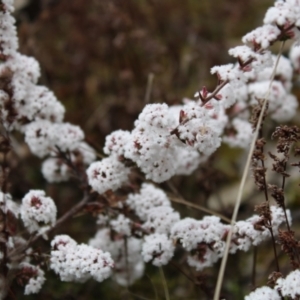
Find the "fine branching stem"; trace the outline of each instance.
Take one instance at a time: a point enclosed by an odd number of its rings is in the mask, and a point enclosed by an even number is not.
[[[144,100],[145,104],[150,103],[152,88],[153,87],[154,75],[153,73],[149,73],[148,77],[147,86],[147,87]]]
[[[86,205],[90,198],[89,194],[85,195],[83,199],[69,210],[61,217],[56,221],[56,223],[44,234],[47,234],[53,231],[59,227],[64,223],[70,219],[75,215]],[[36,235],[29,239],[25,246],[21,246],[20,248],[16,248],[11,254],[10,252],[10,259],[14,258],[15,260],[19,256],[25,256],[25,250],[27,249],[43,235],[39,234]]]
[[[170,299],[169,293],[166,280],[163,269],[162,267],[159,267],[159,270],[163,285],[165,295],[165,299],[167,300],[171,300]]]
[[[177,265],[177,264],[172,261],[170,261],[170,264],[177,270],[181,273],[189,280],[194,284],[195,284],[195,281],[178,266]]]
[[[257,255],[258,249],[257,251],[257,246],[254,246],[253,249],[253,254],[252,271],[252,288],[253,290],[256,286],[256,267],[257,259]]]
[[[268,228],[270,232],[272,241],[274,255],[276,263],[276,268],[278,273],[280,271],[278,258],[276,246],[276,243],[272,226],[272,221],[270,218],[268,221],[269,224]],[[268,195],[267,185],[265,172],[263,173],[263,177],[264,185],[263,183],[264,189],[265,198],[269,209],[270,209],[270,203]],[[264,159],[261,159],[261,164],[263,169],[265,170],[265,166]],[[262,138],[262,124],[259,133],[261,136]],[[263,145],[262,147],[262,152],[263,150]]]
[[[280,48],[275,64],[270,80],[270,84],[263,101],[262,107],[253,137],[247,159],[245,167],[243,173],[234,209],[231,221],[231,226],[227,236],[225,249],[220,268],[214,295],[214,300],[219,300],[222,285],[226,266],[228,258],[229,250],[233,232],[233,228],[235,224],[240,205],[242,198],[243,192],[248,174],[250,168],[251,160],[255,147],[256,140],[260,129],[263,118],[267,104],[267,102],[270,92],[272,83],[275,77],[276,71],[282,52],[284,46],[284,42],[282,42]]]
[[[200,206],[196,204],[192,203],[180,198],[176,197],[172,195],[168,194],[169,199],[174,202],[178,203],[194,208],[206,213],[213,215],[218,217],[227,223],[230,223],[230,219],[219,213],[211,210],[202,206]]]

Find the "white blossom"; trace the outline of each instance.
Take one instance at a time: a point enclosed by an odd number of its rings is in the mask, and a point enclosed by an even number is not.
[[[285,122],[289,121],[296,115],[298,106],[299,106],[297,98],[293,95],[289,93],[281,104],[271,115],[272,119],[280,123],[281,122]]]
[[[67,151],[71,151],[77,149],[84,138],[84,134],[80,127],[67,123],[52,123],[48,121],[44,120],[40,120],[31,123],[25,127],[25,140],[29,146],[31,151],[36,155],[40,157],[43,157],[52,152],[59,150],[64,152]]]
[[[291,62],[289,59],[283,56],[280,56],[276,70],[276,74],[275,72],[276,79],[282,83],[287,92],[289,92],[291,88],[292,83],[291,82],[293,75],[293,70]],[[256,74],[256,81],[265,81],[270,80],[277,58],[274,54],[271,58],[273,62],[271,66],[265,68]]]
[[[214,66],[211,70],[211,74],[217,74],[219,80],[224,81],[228,81],[231,85],[233,88],[238,87],[244,83],[246,82],[246,78],[244,76],[243,72],[237,67],[232,64],[226,64],[228,65]]]
[[[239,59],[242,63],[248,62],[251,59],[255,59],[257,55],[257,53],[255,52],[249,47],[245,45],[242,45],[229,49],[228,53],[232,56]]]
[[[109,253],[84,244],[78,244],[68,236],[64,235],[60,235],[55,237],[51,243],[52,250],[51,251],[50,268],[54,270],[60,277],[61,281],[74,281],[83,282],[91,277],[97,281],[101,282],[110,276],[114,267],[114,263]]]
[[[47,181],[51,183],[56,182],[61,182],[66,181],[69,179],[70,175],[70,171],[67,165],[63,163],[60,159],[52,158],[48,158],[43,162],[41,170],[44,177]]]
[[[89,167],[86,172],[88,177],[88,181],[91,187],[100,194],[104,193],[109,190],[115,190],[121,187],[125,183],[127,182],[130,169],[128,168],[122,163],[114,156],[109,157],[105,158],[100,161],[93,162]]]
[[[269,108],[270,112],[273,112],[281,106],[287,96],[287,93],[285,89],[280,81],[275,80],[271,82],[270,92],[268,94],[268,100]],[[259,98],[259,100],[261,100],[265,98],[270,85],[270,81],[260,81],[262,82],[257,82],[249,84],[249,92],[251,99],[251,104],[256,104]]]
[[[25,271],[28,277],[28,273],[32,275],[25,286],[25,289],[24,294],[26,295],[39,293],[40,290],[45,281],[44,271],[37,266],[35,266],[25,262],[22,262],[19,267],[24,273]]]
[[[182,112],[183,118],[183,122],[179,125],[177,129],[179,138],[183,141],[188,145],[196,149],[201,153],[206,156],[210,155],[220,146],[221,142],[220,133],[221,135],[222,126],[217,126],[213,120],[209,115],[207,109],[203,107],[201,107],[195,103],[189,103],[183,107]]]
[[[281,297],[277,291],[267,286],[265,286],[258,288],[252,292],[243,299],[247,300],[280,300],[281,298]]]
[[[147,221],[143,224],[143,228],[152,232],[164,234],[169,234],[172,226],[177,222],[180,220],[180,216],[178,212],[174,211],[172,207],[168,206],[158,206],[151,208],[148,212],[147,217]]]
[[[106,136],[104,149],[104,153],[108,155],[113,154],[119,155],[124,155],[125,148],[124,150],[124,148],[126,144],[130,141],[130,131],[118,130],[113,132],[110,135]]]
[[[78,146],[72,151],[71,155],[71,159],[76,165],[77,161],[86,165],[89,165],[96,160],[96,153],[94,149],[85,142],[81,141],[83,142],[79,142]]]
[[[221,89],[221,90],[217,95],[218,99],[220,100],[220,104],[226,109],[232,106],[236,101],[237,100],[235,92],[235,88],[233,88],[231,84],[227,84],[226,86]],[[237,87],[236,87],[237,89],[245,85],[241,84]]]
[[[247,34],[242,38],[243,43],[244,43],[251,46],[254,48],[258,46],[264,49],[268,48],[278,37],[280,34],[280,30],[275,26],[268,24],[261,27],[259,27]]]
[[[252,128],[251,124],[247,121],[237,118],[235,118],[232,122],[232,127],[233,125],[234,132],[223,136],[223,141],[231,147],[237,147],[246,149],[250,145],[253,135]]]
[[[296,43],[291,47],[289,54],[289,57],[294,69],[299,73],[300,71],[300,45]]]
[[[170,206],[170,201],[165,193],[160,189],[151,184],[143,183],[141,187],[140,192],[135,194],[129,194],[126,203],[132,210],[134,210],[136,214],[141,220],[146,221],[151,210],[155,207],[159,207]]]
[[[117,218],[113,220],[110,221],[111,228],[118,233],[122,235],[130,236],[131,234],[131,220],[127,218],[122,214],[119,214]]]
[[[289,1],[277,0],[274,4],[274,6],[268,9],[264,19],[264,23],[267,24],[277,25],[282,27],[287,26],[294,24],[297,26],[296,24],[300,25],[299,17],[300,19],[300,7],[298,2],[296,5],[296,1]]]
[[[146,174],[146,178],[158,182],[164,181],[175,175],[176,167],[173,162],[177,159],[177,148],[178,140],[175,136],[170,134],[170,132],[174,123],[174,116],[170,114],[168,106],[165,104],[147,104],[140,114],[138,120],[135,121],[135,127],[131,134],[130,140],[126,143],[124,156],[135,162],[142,171]]]
[[[169,262],[172,257],[174,253],[175,248],[171,240],[164,234],[155,233],[145,237],[145,240],[143,244],[142,253],[143,258],[145,262],[147,262],[151,261],[152,264],[156,266],[160,266],[165,265]]]
[[[110,252],[115,264],[114,273],[112,279],[116,281],[119,285],[124,286],[128,286],[132,284],[137,280],[143,276],[144,272],[144,262],[142,256],[141,257],[142,242],[141,240],[133,237],[127,237],[125,243],[125,239],[121,238],[114,240],[111,239],[111,233],[109,229],[105,228],[98,231],[95,237],[89,241],[89,244],[94,247],[104,249],[102,250]]]
[[[298,270],[294,270],[284,278],[281,278],[277,279],[275,289],[281,292],[282,296],[285,297],[290,297],[294,299],[298,296],[300,296],[300,271]]]
[[[20,208],[20,212],[23,223],[30,233],[36,232],[43,233],[47,229],[54,225],[56,218],[57,210],[54,201],[50,197],[46,197],[44,191],[38,190],[31,190],[26,194],[22,200],[22,203]]]
[[[16,203],[13,199],[11,195],[7,193],[4,193],[0,191],[0,208],[4,213],[8,213],[9,210],[16,218],[18,218],[20,210],[19,204]]]

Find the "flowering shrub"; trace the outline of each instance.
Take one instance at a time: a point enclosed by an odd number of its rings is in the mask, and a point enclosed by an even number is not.
[[[127,288],[145,275],[146,263],[159,268],[163,280],[166,299],[170,299],[162,266],[173,265],[181,272],[179,262],[198,272],[214,267],[220,259],[226,267],[227,255],[255,251],[260,244],[269,242],[275,262],[273,273],[264,275],[270,280],[259,285],[252,281],[253,291],[244,291],[245,299],[296,299],[300,297],[299,242],[292,228],[292,213],[287,204],[286,181],[290,174],[290,157],[299,155],[300,130],[296,125],[288,126],[283,123],[292,121],[297,112],[298,101],[292,90],[294,77],[300,72],[300,30],[300,0],[277,1],[267,10],[263,25],[242,37],[243,44],[230,49],[229,54],[236,62],[211,68],[211,74],[217,77],[217,84],[213,91],[201,86],[192,99],[184,99],[182,104],[148,103],[140,113],[131,131],[117,130],[106,136],[102,157],[85,140],[85,134],[79,126],[64,122],[65,109],[50,90],[38,84],[40,69],[37,60],[18,53],[18,42],[13,14],[13,0],[0,0],[0,101],[1,131],[0,150],[3,158],[1,167],[0,222],[0,283],[1,299],[13,296],[12,286],[16,283],[24,287],[24,295],[39,293],[47,281],[47,273],[54,272],[61,281],[85,283],[89,278],[101,283],[108,278]],[[214,155],[223,142],[232,148],[249,149],[255,185],[264,194],[265,200],[253,207],[256,213],[237,221],[234,213],[238,211],[241,196],[237,198],[235,209],[231,220],[222,214],[203,209],[211,214],[199,219],[182,216],[172,205],[176,189],[170,180],[174,176],[190,175]],[[45,191],[31,189],[19,200],[17,196],[10,194],[10,155],[17,150],[13,137],[21,134],[33,155],[43,160],[41,170],[46,181],[56,184],[73,180],[82,193],[82,200],[76,201],[63,215],[56,207],[56,200],[49,197]],[[64,224],[72,222],[74,217],[81,214],[96,216],[97,232],[80,244],[64,231]],[[267,178],[265,126],[272,127],[272,139],[277,140],[276,153],[269,151],[269,158],[273,163],[272,169],[276,175],[275,183]],[[216,288],[208,290],[206,281],[197,283],[209,298],[219,299],[223,277],[222,266]],[[291,269],[280,269],[278,243],[291,264]],[[288,58],[281,55],[285,41],[293,41]],[[281,42],[279,55],[272,54],[269,47]],[[36,245],[43,238],[48,250],[40,251]],[[168,191],[167,186],[160,183],[169,183],[173,194]],[[22,221],[21,230],[17,229],[18,220]],[[291,166],[300,167],[296,159]],[[194,206],[181,198],[180,202]],[[240,191],[244,188],[242,179]],[[244,174],[248,172],[248,162]]]

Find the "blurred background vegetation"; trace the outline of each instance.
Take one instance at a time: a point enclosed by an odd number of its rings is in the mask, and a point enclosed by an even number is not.
[[[217,79],[208,72],[212,66],[231,62],[227,52],[229,48],[239,44],[242,36],[261,24],[265,11],[274,2],[270,0],[186,0],[182,1],[170,0],[45,0],[19,1],[16,13],[20,44],[20,52],[36,58],[41,66],[42,75],[40,83],[52,89],[58,98],[66,107],[66,121],[81,126],[86,134],[86,140],[101,154],[105,136],[115,129],[131,129],[134,121],[146,103],[146,90],[151,78],[153,79],[150,102],[180,103],[184,97],[192,98],[195,91],[204,86],[214,88]],[[230,217],[232,210],[232,199],[225,203],[221,190],[236,183],[240,176],[239,156],[243,160],[243,153],[222,146],[207,164],[202,165],[192,176],[171,179],[184,198],[199,205],[208,206],[208,200],[217,202],[216,209]],[[40,295],[25,298],[36,299],[163,299],[162,280],[155,267],[148,266],[144,277],[128,289],[118,287],[114,282],[107,280],[100,284],[91,280],[85,284],[61,283],[53,272],[47,272],[47,280]],[[80,200],[81,192],[74,182],[59,184],[47,184],[41,176],[39,160],[31,156],[25,147],[23,158],[16,161],[11,178],[13,194],[20,199],[30,189],[44,189],[57,202],[59,216]],[[202,272],[196,272],[188,267],[178,258],[181,271],[171,266],[164,267],[171,299],[210,299],[214,288],[219,264]],[[223,294],[226,299],[240,299],[251,290],[251,255],[240,253],[229,259]],[[86,242],[96,233],[95,218],[89,214],[77,217],[55,233],[67,233],[79,242]],[[266,276],[272,271],[273,258],[261,255],[257,258],[263,262],[258,267],[258,280],[266,280]],[[203,217],[202,212],[174,203],[182,216]],[[254,203],[242,205],[240,218],[252,216]],[[16,284],[13,288],[18,299],[23,298],[21,290]],[[38,247],[48,249],[48,242],[39,241]],[[248,195],[252,200],[254,193],[250,185]],[[168,183],[163,185],[166,190],[170,190]],[[230,187],[227,192],[227,198],[231,197]],[[186,277],[183,272],[193,279],[194,283]]]

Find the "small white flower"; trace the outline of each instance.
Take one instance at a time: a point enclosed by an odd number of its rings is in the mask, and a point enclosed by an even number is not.
[[[46,197],[44,191],[38,190],[32,190],[26,194],[22,200],[22,203],[20,209],[21,217],[25,226],[28,230],[31,233],[35,232],[44,233],[45,229],[49,228],[55,224],[57,211],[54,201],[50,197]]]
[[[93,162],[89,167],[86,172],[88,177],[88,181],[92,188],[100,194],[104,193],[109,190],[115,190],[119,188],[126,182],[127,182],[130,169],[120,162],[117,157],[113,156],[105,158],[100,161]]]
[[[156,233],[145,237],[145,240],[143,244],[142,253],[143,258],[145,262],[147,262],[151,261],[153,265],[158,266],[166,265],[170,260],[173,256],[175,248],[172,242],[165,234],[160,234]]]
[[[263,287],[257,288],[256,290],[252,292],[247,296],[245,296],[245,300],[280,300],[281,298],[279,294],[276,290],[274,290],[267,286],[265,286]]]

